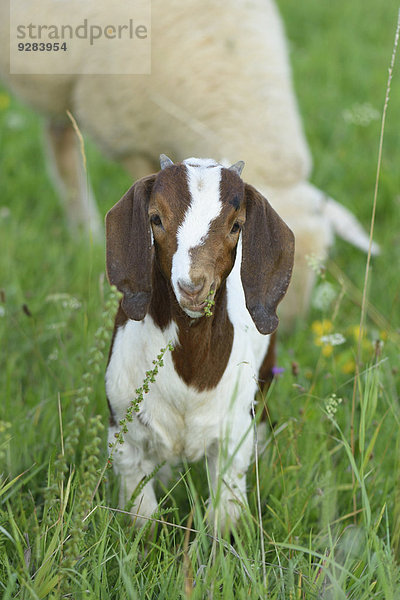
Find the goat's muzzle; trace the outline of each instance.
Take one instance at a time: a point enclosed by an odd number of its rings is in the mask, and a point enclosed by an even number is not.
[[[214,287],[212,286],[206,289],[206,280],[204,279],[194,283],[190,281],[179,279],[177,283],[180,296],[178,300],[181,307],[187,314],[193,318],[198,318],[204,315],[204,309],[207,303],[208,296]]]

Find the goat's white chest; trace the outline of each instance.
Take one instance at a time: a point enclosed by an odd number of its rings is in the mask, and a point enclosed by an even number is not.
[[[141,404],[139,415],[129,425],[128,439],[131,444],[138,447],[146,446],[148,451],[158,460],[172,461],[184,457],[191,461],[199,459],[223,435],[226,428],[237,428],[241,421],[247,425],[251,402],[257,386],[255,377],[268,346],[268,336],[262,336],[263,346],[261,356],[254,356],[252,339],[246,340],[235,331],[235,335],[230,358],[222,378],[214,389],[198,391],[184,382],[175,370],[170,351],[165,355],[164,364]],[[135,390],[142,384],[145,372],[152,367],[152,363],[161,349],[169,342],[176,343],[176,327],[174,323],[162,332],[148,315],[143,322],[129,321],[119,329],[115,339],[112,354],[106,375],[107,394],[114,414],[118,420],[124,417],[127,408],[135,395]],[[251,332],[245,332],[248,338],[252,337]]]

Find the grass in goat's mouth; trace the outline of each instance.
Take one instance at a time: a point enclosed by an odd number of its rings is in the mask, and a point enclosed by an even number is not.
[[[207,296],[205,305],[204,310],[204,312],[205,316],[210,317],[212,316],[212,308],[215,304],[215,302],[213,299],[215,291],[211,289]]]

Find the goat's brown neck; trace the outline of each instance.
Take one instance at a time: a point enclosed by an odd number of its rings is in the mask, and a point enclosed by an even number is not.
[[[149,312],[155,322],[161,329],[165,329],[171,321],[175,321],[178,327],[179,346],[177,343],[172,355],[175,368],[177,372],[186,384],[190,385],[201,391],[215,387],[222,377],[230,356],[233,340],[233,326],[228,317],[226,287],[224,282],[217,292],[211,316],[206,316],[196,319],[192,319],[182,310],[177,301],[170,282],[164,277],[159,267],[156,259],[153,266],[153,285],[152,298]]]

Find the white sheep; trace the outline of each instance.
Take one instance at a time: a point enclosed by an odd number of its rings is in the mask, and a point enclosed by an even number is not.
[[[106,154],[122,163],[135,178],[157,170],[156,162],[161,148],[178,161],[189,155],[212,156],[225,163],[242,157],[246,164],[246,177],[265,195],[294,231],[296,238],[296,252],[294,277],[291,289],[281,308],[286,325],[307,309],[315,276],[307,261],[309,254],[325,259],[335,232],[366,251],[369,239],[350,213],[308,182],[311,169],[311,157],[303,132],[292,84],[285,37],[280,17],[273,0],[152,0],[152,75],[113,76],[105,75],[23,76],[9,75],[8,18],[8,0],[1,0],[0,29],[0,70],[7,84],[24,100],[46,116],[49,140],[61,190],[72,220],[89,222],[96,235],[101,228],[93,197],[82,169],[77,140],[66,114],[67,108],[75,116],[80,126]],[[66,16],[76,10],[89,19],[100,13],[110,15],[110,23],[128,22],[129,3],[112,4],[95,0],[40,0],[48,5],[48,11],[64,11]],[[93,72],[103,65],[118,72],[118,64],[132,60],[130,55],[121,56],[113,52],[110,39],[110,52],[97,51],[94,43],[82,57],[66,53],[65,61],[71,60],[71,70],[79,59],[80,71]],[[32,3],[27,0],[18,0],[22,23],[25,8]]]

